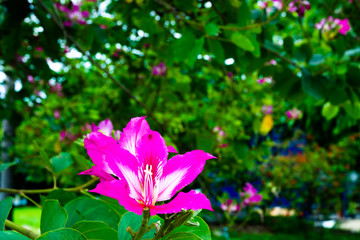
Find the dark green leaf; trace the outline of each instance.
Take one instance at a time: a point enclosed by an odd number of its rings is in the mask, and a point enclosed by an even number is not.
[[[68,228],[62,228],[64,229],[60,229],[48,232],[44,234],[43,234],[38,238],[35,240],[87,240],[85,236],[83,234],[76,230]]]
[[[72,192],[68,192],[61,189],[57,189],[53,191],[49,193],[50,194],[46,196],[46,199],[54,199],[58,200],[61,206],[65,206],[65,204],[74,199],[78,197],[77,196],[76,194]]]
[[[50,159],[50,161],[52,165],[54,172],[57,173],[61,171],[70,166],[73,162],[73,160],[71,154],[67,152],[63,152],[58,155]]]
[[[17,162],[15,161],[7,163],[1,163],[0,166],[0,173],[4,171],[11,166],[15,165]]]
[[[195,43],[193,48],[189,54],[188,60],[188,64],[191,68],[192,67],[197,59],[198,55],[202,53],[204,42],[204,38],[202,38],[195,40]]]
[[[193,218],[192,221],[200,223],[199,224],[199,226],[187,226],[183,225],[173,230],[172,233],[176,236],[178,236],[181,235],[179,234],[184,232],[194,234],[197,238],[194,239],[211,240],[211,233],[209,228],[205,221],[201,218],[197,216]],[[185,238],[188,239],[193,239],[191,238]],[[168,238],[171,239],[175,239],[173,238]]]
[[[208,42],[211,53],[213,53],[215,57],[215,59],[218,63],[223,64],[224,64],[225,59],[225,55],[224,50],[221,43],[217,40],[212,39],[208,39]]]
[[[120,205],[118,200],[111,198],[110,198],[106,196],[101,196],[100,195],[99,200],[104,202],[105,203],[115,211],[116,211],[119,216],[121,216],[127,212],[128,212],[124,207]]]
[[[112,240],[117,239],[118,234],[119,233],[106,224],[102,222],[96,221],[82,221],[73,225],[72,228],[79,231],[80,232],[89,240]]]
[[[120,220],[120,216],[109,206],[103,202],[99,200],[92,199],[86,198],[78,198],[69,202],[65,205],[65,209],[68,214],[68,219],[66,223],[66,227],[70,227],[76,223],[83,220],[98,221],[104,222],[117,231],[117,227]]]
[[[355,102],[353,103],[349,101],[348,101],[344,104],[344,108],[347,114],[351,117],[355,119],[360,119],[360,102]]]
[[[211,36],[217,36],[219,29],[219,27],[214,23],[209,23],[207,24],[206,24],[204,28],[206,33]]]
[[[11,231],[0,231],[0,239],[3,240],[29,240],[31,239],[17,232]]]
[[[8,197],[1,201],[0,202],[0,231],[2,231],[4,230],[5,222],[7,218],[12,207],[13,199],[12,197]]]
[[[243,141],[234,141],[233,146],[236,156],[240,159],[244,159],[247,155],[249,151],[249,149],[247,143]]]
[[[214,145],[215,140],[212,135],[208,134],[198,134],[196,135],[196,139],[197,149],[205,150],[204,151],[206,152],[210,152],[212,149]]]
[[[141,224],[142,216],[136,214],[132,212],[127,212],[129,213],[124,214],[120,222],[118,232],[118,239],[127,240],[131,240],[132,238],[130,234],[126,231],[127,227],[131,227],[135,232],[139,229]],[[161,223],[162,219],[161,218],[155,215],[155,216],[150,217],[149,224],[158,222],[159,220]],[[153,238],[155,233],[155,229],[154,229],[144,235],[143,238],[145,239],[149,238]]]
[[[194,234],[186,232],[177,232],[179,233],[175,233],[171,234],[164,239],[167,240],[174,239],[179,240],[183,239],[186,240],[200,240],[202,239]]]
[[[43,208],[41,216],[41,223],[40,230],[41,228],[41,233],[44,233],[53,230],[59,229],[64,227],[68,216],[66,212],[63,207],[61,207],[58,201],[59,200],[55,200],[51,199],[50,200],[46,200],[43,205]]]

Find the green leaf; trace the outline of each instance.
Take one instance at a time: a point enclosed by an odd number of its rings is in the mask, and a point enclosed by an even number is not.
[[[326,90],[328,87],[328,82],[326,78],[322,76],[313,77],[308,70],[304,69],[301,70],[301,71],[303,75],[302,82],[302,87],[305,92],[313,97],[318,100],[324,98],[327,94]]]
[[[179,233],[175,233],[171,234],[164,239],[167,240],[174,239],[179,240],[183,239],[186,240],[199,240],[199,239],[201,240],[202,239],[194,234],[186,232],[177,232]]]
[[[12,207],[13,199],[12,197],[8,197],[1,201],[0,202],[0,231],[3,231],[5,226],[5,222],[7,218]],[[0,239],[2,239],[1,237]]]
[[[214,145],[214,137],[210,134],[197,134],[196,137],[196,141],[197,149],[200,149],[205,151],[206,152],[211,152],[212,149]]]
[[[50,161],[52,165],[54,172],[57,173],[63,170],[68,167],[72,164],[73,164],[73,160],[71,154],[67,152],[63,152],[58,155],[50,159]]]
[[[197,238],[194,239],[211,240],[211,233],[209,228],[205,221],[201,218],[197,216],[193,218],[192,221],[200,223],[199,224],[199,226],[187,226],[183,225],[173,230],[174,231],[170,232],[176,236],[179,236],[179,234],[184,232],[194,234]],[[193,239],[191,238],[185,238],[188,239]],[[170,238],[168,239],[172,239],[174,238]]]
[[[115,211],[116,211],[119,216],[121,216],[127,212],[128,212],[124,207],[119,204],[119,201],[113,198],[110,198],[106,196],[101,196],[100,195],[99,200],[104,202],[105,203]]]
[[[14,162],[4,163],[0,164],[0,173],[4,171],[11,166],[15,165],[17,162],[16,161],[12,161]]]
[[[346,52],[345,50],[344,56],[347,57],[360,56],[360,47],[355,47],[357,48],[347,50]]]
[[[247,37],[242,34],[238,32],[236,32],[231,35],[231,40],[234,44],[243,49],[251,52],[255,50],[255,48],[253,44]]]
[[[106,224],[102,222],[96,221],[82,221],[73,225],[72,228],[77,230],[83,234],[88,240],[112,240],[117,239],[118,233],[118,232]]]
[[[219,27],[214,23],[209,23],[207,24],[206,24],[204,28],[206,33],[211,36],[216,36],[218,35]]]
[[[46,197],[46,199],[54,199],[58,200],[61,206],[65,206],[68,202],[76,198],[77,198],[77,196],[76,194],[72,192],[68,192],[61,189],[57,189],[49,193]]]
[[[132,212],[127,212],[129,213],[124,214],[120,222],[118,232],[118,239],[125,240],[131,240],[132,238],[130,234],[126,231],[127,227],[131,227],[136,233],[140,227],[142,219],[142,215],[138,215]],[[150,218],[149,223],[149,224],[159,222],[157,221],[163,222],[162,218],[159,217],[155,215]],[[155,233],[155,229],[154,229],[144,235],[143,238],[145,239],[149,238],[153,238]]]
[[[0,239],[5,240],[29,240],[31,239],[17,232],[11,231],[0,231]]]
[[[76,230],[68,228],[62,228],[64,229],[60,229],[48,232],[44,234],[43,234],[38,238],[35,240],[87,240],[85,236],[83,234]]]
[[[191,68],[192,67],[197,59],[198,55],[202,53],[204,42],[205,39],[204,38],[200,38],[196,40],[195,39],[195,43],[193,48],[189,54],[188,59],[188,64]]]
[[[339,110],[339,106],[335,106],[331,105],[331,103],[330,102],[326,102],[323,106],[321,113],[323,114],[321,115],[327,119],[327,120],[331,120],[332,118],[336,117],[337,113],[338,115]]]
[[[217,40],[212,39],[208,38],[208,40],[209,48],[211,52],[215,57],[215,59],[218,63],[223,64],[224,64],[225,58],[224,48],[223,48],[221,43]]]
[[[284,42],[283,47],[284,45],[284,50],[285,50],[287,54],[292,55],[293,55],[294,49],[294,44],[293,40],[291,36],[286,36],[288,37],[284,38]]]
[[[360,119],[360,102],[355,102],[353,103],[349,101],[348,101],[344,103],[344,108],[347,114],[351,117],[355,119]]]
[[[92,199],[86,198],[78,198],[69,202],[65,205],[65,209],[68,214],[68,219],[66,223],[66,227],[70,227],[76,223],[83,220],[98,221],[104,222],[117,231],[118,224],[120,220],[120,216],[109,206],[103,202],[99,200]]]
[[[234,151],[236,155],[239,159],[243,159],[248,155],[249,149],[247,143],[243,141],[234,141],[233,146]]]
[[[348,84],[352,87],[360,87],[360,83],[359,79],[360,73],[360,68],[358,66],[350,65],[349,64],[346,74],[346,80]]]
[[[194,42],[196,41],[196,38],[193,32],[189,30],[185,30],[181,38],[175,41],[172,47],[174,56],[175,58],[176,59],[181,62],[188,58],[189,54],[189,52],[191,52],[194,46]]]
[[[41,228],[41,233],[44,233],[53,230],[59,229],[64,227],[68,216],[66,212],[62,206],[61,208],[59,201],[57,200],[49,199],[51,200],[46,200],[43,205],[43,208],[41,216],[41,223],[40,230]]]

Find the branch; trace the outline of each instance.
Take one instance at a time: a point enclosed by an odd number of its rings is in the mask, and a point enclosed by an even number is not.
[[[288,63],[294,66],[295,68],[299,69],[303,68],[300,66],[296,63],[290,59],[285,57],[279,53],[269,48],[268,48],[261,44],[261,47],[267,51],[275,55],[283,60]]]
[[[35,194],[48,193],[54,190],[59,189],[57,188],[39,189],[18,189],[4,188],[0,188],[0,192],[2,192],[14,194]],[[98,178],[97,177],[93,178],[84,184],[80,185],[76,187],[70,188],[63,188],[62,190],[69,192],[79,192],[85,188],[89,186],[98,180]]]
[[[39,237],[39,235],[35,233],[30,230],[23,227],[11,221],[7,220],[5,222],[5,226],[16,231],[25,236],[29,237],[31,239],[35,239]]]

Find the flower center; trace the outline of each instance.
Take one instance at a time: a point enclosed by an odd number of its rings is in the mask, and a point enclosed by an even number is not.
[[[158,179],[153,177],[153,170],[152,165],[146,164],[145,168],[143,171],[144,176],[143,181],[141,184],[142,188],[142,193],[143,203],[147,206],[154,206],[158,197]]]

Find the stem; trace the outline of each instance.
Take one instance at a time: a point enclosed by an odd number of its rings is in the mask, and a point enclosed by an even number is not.
[[[16,231],[25,236],[29,237],[31,239],[35,239],[39,237],[39,235],[35,233],[30,230],[23,227],[9,220],[6,220],[5,222],[5,226]]]
[[[269,48],[268,48],[261,44],[261,47],[271,53],[275,55],[283,60],[288,63],[294,66],[295,68],[300,69],[301,69],[301,66],[300,66],[296,63],[290,59],[285,57],[279,53]]]
[[[40,205],[35,201],[24,193],[22,192],[19,194],[23,197],[24,197],[35,205],[36,207],[41,208],[43,207]]]
[[[147,207],[146,206],[143,210],[143,217],[140,228],[139,229],[136,233],[136,234],[133,238],[133,240],[141,240],[142,236],[147,232],[148,224],[150,217],[150,209]]]
[[[10,193],[15,194],[22,194],[20,193],[27,194],[33,194],[48,193],[58,188],[39,189],[31,189],[33,190],[25,189],[18,189],[4,188],[0,188],[0,192]],[[98,180],[97,176],[96,178],[93,178],[89,181],[84,184],[80,185],[76,187],[70,188],[63,188],[62,190],[69,192],[78,192],[89,186]]]
[[[156,233],[155,237],[151,240],[157,240],[162,238],[167,230],[170,226],[170,224],[172,220],[170,219],[165,219],[164,222],[163,227],[162,225],[158,233]]]

